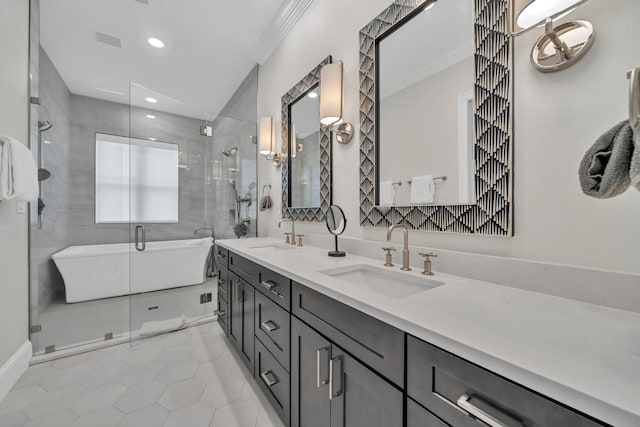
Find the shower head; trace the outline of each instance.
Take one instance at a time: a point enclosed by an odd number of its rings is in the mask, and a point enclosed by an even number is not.
[[[235,155],[238,150],[238,147],[234,147],[230,149],[222,152],[222,154],[228,157],[231,155]]]
[[[38,121],[38,131],[40,132],[44,132],[50,129],[53,125],[51,122],[47,121]]]

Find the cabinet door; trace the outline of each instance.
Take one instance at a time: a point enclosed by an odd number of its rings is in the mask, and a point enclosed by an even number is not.
[[[309,327],[296,318],[292,316],[291,346],[291,427],[330,427],[330,402],[328,394],[328,369],[331,347],[330,343]]]
[[[228,320],[228,330],[229,338],[235,348],[239,351],[242,345],[242,288],[242,281],[233,273],[229,272],[227,278],[229,285],[228,289],[229,293],[227,322]]]
[[[253,376],[254,366],[254,333],[255,329],[254,324],[255,321],[254,316],[254,303],[255,289],[249,284],[242,282],[241,290],[242,294],[241,304],[242,308],[242,344],[239,350],[244,361]]]
[[[331,400],[331,427],[403,427],[403,396],[402,392],[347,354],[334,344],[332,344],[329,374],[330,378],[328,394]]]
[[[246,283],[233,273],[229,271],[228,275],[230,300],[228,303],[229,310],[228,317],[228,328],[229,338],[237,351],[253,375],[254,345],[254,288],[250,285]]]

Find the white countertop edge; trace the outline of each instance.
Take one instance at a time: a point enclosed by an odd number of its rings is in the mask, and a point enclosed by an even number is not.
[[[248,239],[232,240],[216,240],[220,246],[232,251],[258,264],[360,311],[453,354],[559,403],[616,427],[638,427],[640,423],[640,414],[635,414],[617,406],[594,397],[582,391],[567,386],[552,379],[513,364],[421,326],[328,287],[281,267],[261,258],[257,255],[233,244]],[[265,244],[281,244],[280,240],[269,238],[253,238]],[[367,258],[353,255],[350,258],[356,258],[352,264],[358,264]]]

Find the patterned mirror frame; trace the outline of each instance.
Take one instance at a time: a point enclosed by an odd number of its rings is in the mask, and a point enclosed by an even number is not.
[[[288,155],[289,145],[289,114],[290,106],[312,88],[320,83],[320,71],[323,66],[332,63],[332,57],[328,56],[301,80],[297,83],[281,99],[282,111],[282,150],[283,154],[282,173],[282,218],[308,222],[321,222],[325,221],[326,214],[332,202],[331,139],[331,134],[328,127],[321,127],[318,117],[318,124],[320,132],[320,207],[289,207],[289,163],[290,159]]]
[[[475,68],[474,100],[475,118],[475,204],[435,205],[386,207],[376,206],[376,142],[376,101],[377,41],[406,22],[433,0],[397,0],[360,31],[360,222],[363,227],[387,227],[401,222],[411,229],[429,231],[500,236],[513,236],[512,180],[513,90],[512,75],[513,51],[512,40],[508,32],[509,13],[508,0],[474,0]]]

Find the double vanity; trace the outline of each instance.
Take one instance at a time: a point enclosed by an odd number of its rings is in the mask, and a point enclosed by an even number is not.
[[[545,427],[640,426],[638,404],[638,355],[617,353],[639,334],[631,328],[638,314],[440,273],[425,277],[419,269],[401,272],[400,267],[384,267],[384,261],[352,255],[342,258],[328,258],[326,250],[311,246],[295,247],[270,238],[217,241],[215,256],[219,275],[218,322],[286,426],[365,426],[378,427],[507,426]]]

